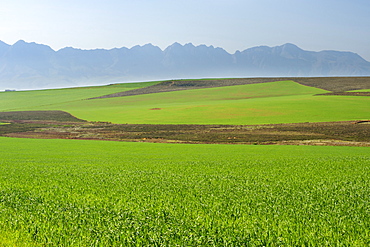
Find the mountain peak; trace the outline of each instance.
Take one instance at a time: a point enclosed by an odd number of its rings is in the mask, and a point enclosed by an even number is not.
[[[12,45],[15,46],[16,46],[28,44],[28,43],[23,40],[19,40]]]
[[[161,49],[157,46],[152,44],[152,43],[148,43],[142,46],[144,48],[148,48]]]
[[[29,42],[31,43],[26,42],[23,40],[19,40],[15,43],[14,43],[12,47],[16,48],[33,50],[40,49],[52,51],[54,51],[51,47],[43,44],[38,44],[34,42]]]
[[[171,51],[176,50],[177,50],[183,47],[180,43],[176,42],[175,42],[169,46],[166,48],[165,48],[164,52],[167,52],[173,50]]]
[[[196,47],[191,43],[187,43],[183,46],[186,47]]]
[[[175,42],[171,45],[167,47],[182,47],[182,45],[180,43],[176,42]]]
[[[303,50],[294,44],[290,43],[287,43],[279,47],[283,48],[281,49],[284,50],[292,52],[296,52],[303,51]]]
[[[281,46],[281,47],[296,48],[300,49],[297,45],[290,43],[286,43],[282,45]]]

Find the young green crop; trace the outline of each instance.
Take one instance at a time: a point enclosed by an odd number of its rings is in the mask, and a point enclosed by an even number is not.
[[[369,97],[341,96],[313,96],[327,91],[301,85],[291,81],[282,81],[269,83],[191,90],[113,98],[89,100],[84,99],[109,93],[118,92],[156,83],[121,84],[110,86],[72,89],[50,90],[4,93],[0,99],[1,111],[18,110],[63,110],[83,119],[93,121],[105,121],[119,123],[186,124],[258,124],[277,123],[338,121],[367,119],[370,113],[368,107]]]
[[[359,120],[367,119],[370,114],[370,97],[344,96],[314,96],[327,91],[301,85],[291,81],[276,82],[246,85],[181,91],[101,99],[89,100],[83,100],[72,93],[72,97],[64,96],[63,100],[61,94],[53,94],[49,97],[41,98],[36,100],[37,96],[30,92],[28,96],[36,97],[34,101],[30,100],[28,106],[9,100],[9,106],[3,105],[0,110],[4,111],[17,109],[24,110],[61,110],[66,111],[79,118],[92,121],[106,121],[116,123],[173,124],[259,124],[305,122],[321,122]],[[17,100],[18,95],[13,92],[12,96]],[[75,91],[82,93],[83,89]],[[71,100],[75,96],[77,100]],[[66,96],[71,92],[67,91]],[[97,89],[94,94],[98,93]]]
[[[0,92],[0,111],[22,111],[32,109],[37,109],[45,107],[48,108],[52,108],[56,105],[60,104],[73,102],[78,105],[82,101],[94,97],[135,89],[152,85],[159,82],[145,82],[141,83],[130,83],[114,84],[106,86],[80,87],[76,88],[56,89],[9,92]]]
[[[0,138],[0,243],[12,245],[69,246],[252,246],[366,246],[370,244],[370,157],[368,148],[352,147],[210,145],[159,144],[64,140],[47,140]]]
[[[370,92],[370,89],[363,89],[359,90],[351,90],[347,92]]]

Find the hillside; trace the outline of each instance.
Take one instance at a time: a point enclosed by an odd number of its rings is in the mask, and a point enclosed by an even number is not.
[[[354,90],[359,90],[370,89],[370,77],[295,77],[297,78],[292,77],[288,78],[237,78],[219,79],[177,80],[173,80],[165,81],[146,87],[105,95],[90,99],[130,96],[135,95],[156,93],[195,89],[219,87],[253,84],[288,80],[292,80],[303,85],[322,89],[334,92],[342,92]]]
[[[59,110],[67,112],[78,118],[90,121],[100,121],[125,124],[226,124],[232,125],[293,123],[308,122],[320,122],[366,120],[370,116],[369,107],[369,97],[350,96],[316,95],[329,93],[329,91],[299,84],[293,81],[277,81],[263,83],[196,89],[136,95],[124,97],[105,98],[86,100],[88,98],[93,98],[112,93],[116,93],[141,88],[140,83],[129,89],[130,84],[120,84],[103,87],[98,87],[18,92],[3,92],[0,99],[1,111]],[[158,84],[158,81],[151,84],[144,84],[148,86]]]
[[[369,126],[369,91],[370,86],[368,78],[349,78],[296,78],[311,86],[304,85],[290,80],[279,81],[283,78],[273,78],[271,83],[265,79],[228,79],[206,80],[188,80],[123,84],[95,87],[17,92],[4,92],[0,94],[0,122],[4,123],[0,129],[0,135],[10,137],[75,139],[185,143],[211,143],[309,145],[336,145],[369,146],[370,131]],[[350,88],[362,88],[358,90],[344,92],[332,92],[313,87],[314,83],[323,88],[339,89]]]

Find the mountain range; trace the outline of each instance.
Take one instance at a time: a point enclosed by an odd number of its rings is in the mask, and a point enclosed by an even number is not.
[[[195,46],[190,43],[183,45],[175,43],[162,50],[158,47],[151,44],[129,48],[124,47],[105,50],[107,49],[84,50],[68,47],[56,51],[46,45],[26,42],[21,40],[12,45],[0,41],[0,89],[32,89],[66,87],[88,85],[99,85],[120,82],[166,79],[228,77],[263,77],[282,76],[286,77],[293,76],[370,76],[370,63],[357,54],[351,52],[331,51],[322,51],[318,52],[306,51],[290,43],[275,47],[261,46],[251,48],[231,54],[221,48],[203,45]]]

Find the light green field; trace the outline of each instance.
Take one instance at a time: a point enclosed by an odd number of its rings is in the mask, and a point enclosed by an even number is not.
[[[0,111],[22,111],[26,109],[36,109],[46,107],[52,107],[55,105],[74,102],[77,106],[80,101],[90,98],[130,90],[148,86],[158,83],[159,82],[145,82],[143,83],[130,83],[116,84],[105,86],[85,87],[61,89],[41,90],[26,91],[6,92],[0,92]]]
[[[154,84],[154,83],[121,84],[112,86],[68,89],[19,92],[13,92],[9,94],[0,94],[1,111],[18,110],[64,110],[80,118],[92,121],[107,121],[117,123],[161,123],[180,124],[184,123],[191,124],[255,124],[301,122],[317,122],[368,119],[370,115],[369,107],[370,102],[368,97],[334,96],[314,96],[315,94],[324,93],[324,90],[303,86],[291,81],[257,84],[182,91],[93,100],[84,100],[87,98],[131,89]],[[161,110],[150,110],[157,107]]]
[[[368,119],[370,115],[370,102],[369,98],[343,97],[339,96],[321,97],[314,97],[310,95],[286,96],[263,98],[258,98],[247,100],[222,100],[182,103],[173,102],[177,99],[165,101],[165,95],[155,95],[163,98],[161,102],[158,97],[158,103],[149,103],[146,96],[131,98],[132,102],[128,99],[111,99],[98,102],[85,102],[78,108],[71,106],[66,106],[61,108],[67,111],[78,117],[94,121],[107,121],[117,123],[139,123],[168,124],[259,124],[279,123],[302,122],[315,122],[338,121]],[[154,108],[159,108],[162,110],[150,110]],[[137,102],[141,99],[143,103]]]
[[[370,92],[370,89],[364,89],[360,90],[353,90],[347,92]]]
[[[241,246],[368,246],[370,242],[370,156],[368,148],[352,147],[212,145],[131,143],[94,141],[18,139],[13,138],[0,138],[0,246],[30,246],[34,243],[44,246]]]
[[[20,105],[8,103],[8,107],[2,105],[0,110],[4,111],[16,109],[29,110],[63,110],[83,119],[93,121],[106,121],[116,123],[145,123],[158,124],[162,123],[177,124],[265,124],[274,123],[339,121],[369,119],[370,115],[370,97],[344,96],[313,96],[327,91],[306,86],[290,81],[277,82],[216,88],[190,90],[142,95],[123,97],[91,100],[57,101],[50,97],[46,100],[50,104],[40,103],[36,99],[27,107],[24,103]],[[64,97],[68,98],[66,93]]]

